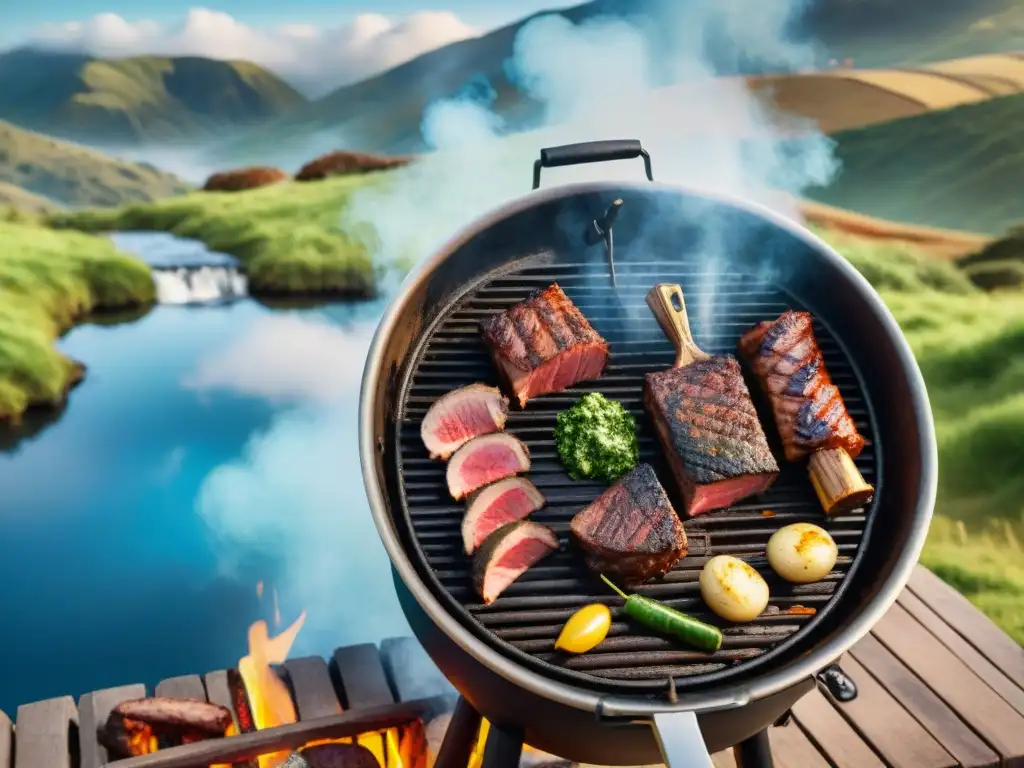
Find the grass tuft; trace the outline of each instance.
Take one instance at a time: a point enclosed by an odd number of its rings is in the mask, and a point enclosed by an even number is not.
[[[109,240],[77,232],[60,232],[29,223],[0,221],[0,420],[16,420],[31,405],[58,405],[82,374],[82,366],[60,353],[53,342],[76,321],[92,312],[147,305],[154,300],[155,290],[148,266],[134,258],[118,252]]]

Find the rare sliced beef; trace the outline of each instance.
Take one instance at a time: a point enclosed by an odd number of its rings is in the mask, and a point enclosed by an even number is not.
[[[847,409],[838,388],[832,383],[813,332],[811,315],[807,312],[787,311],[774,321],[761,323],[742,337],[739,343],[740,354],[750,365],[768,396],[788,461],[795,461],[818,449],[843,448],[853,459],[859,455],[865,443]]]
[[[685,502],[685,512],[689,516],[727,507],[746,497],[760,493],[768,488],[778,475],[779,467],[771,452],[737,360],[732,355],[715,355],[683,367],[647,374],[644,387],[645,406],[657,433]]]
[[[579,382],[599,378],[608,362],[608,345],[556,283],[545,289],[534,292],[524,301],[484,321],[481,326],[484,339],[497,365],[522,408],[530,398],[561,391]]]
[[[490,604],[511,584],[537,562],[558,549],[559,543],[556,533],[546,526],[532,521],[525,520],[501,527],[488,536],[476,553],[473,561],[472,576],[474,587],[485,604]]]
[[[462,524],[462,531],[465,553],[470,556],[491,533],[504,525],[516,522],[525,518],[546,504],[544,497],[531,481],[524,477],[515,476],[507,478],[486,486],[470,495]]]
[[[588,566],[596,573],[612,576],[627,586],[635,586],[666,573],[687,553],[687,539],[682,525],[652,467],[647,464],[641,464],[613,484],[593,502],[575,515],[570,524],[571,533],[585,553]]]
[[[456,451],[448,462],[446,475],[449,492],[454,499],[460,500],[479,488],[502,479],[528,471],[530,467],[530,458],[527,446],[510,434],[499,432],[473,438]]]
[[[460,447],[474,437],[503,430],[508,414],[508,399],[502,395],[499,389],[479,383],[474,383],[449,392],[433,403],[427,412],[421,425],[421,437],[432,458],[446,459]]]

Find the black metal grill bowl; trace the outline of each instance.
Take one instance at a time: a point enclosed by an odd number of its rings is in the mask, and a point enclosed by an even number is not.
[[[759,206],[661,184],[596,184],[559,187],[531,194],[474,223],[408,278],[378,329],[365,369],[361,403],[361,452],[365,482],[376,524],[393,563],[398,593],[415,634],[453,684],[491,722],[518,726],[529,743],[581,762],[633,764],[658,761],[681,749],[722,749],[758,731],[813,685],[813,676],[870,629],[902,588],[923,544],[934,501],[936,474],[935,443],[927,396],[911,352],[881,299],[849,264],[803,228]],[[875,500],[862,512],[825,521],[803,466],[785,464],[778,482],[762,497],[685,522],[691,550],[664,580],[637,590],[691,614],[711,618],[700,600],[696,576],[709,555],[732,554],[745,558],[768,578],[773,593],[768,611],[753,624],[725,628],[723,648],[711,657],[670,643],[623,620],[616,599],[587,572],[578,556],[568,548],[533,568],[486,608],[471,590],[459,533],[463,506],[447,497],[443,463],[429,461],[419,437],[419,422],[434,399],[458,385],[498,381],[480,337],[478,322],[556,281],[610,344],[610,362],[602,379],[537,399],[510,415],[506,430],[528,443],[534,461],[530,476],[549,502],[534,518],[552,526],[565,540],[570,516],[600,493],[603,486],[571,481],[561,470],[551,438],[555,415],[590,390],[621,401],[639,419],[642,459],[653,463],[671,494],[673,487],[640,402],[643,374],[672,366],[673,351],[644,302],[645,293],[658,281],[681,284],[698,346],[709,352],[733,352],[742,332],[789,309],[809,309],[831,375],[870,446],[856,461],[864,477],[876,486]],[[778,527],[797,520],[825,524],[839,544],[840,562],[823,583],[795,587],[773,578],[764,558],[766,540]],[[598,651],[566,660],[552,653],[556,633],[575,608],[599,600],[613,605],[613,630]],[[539,166],[644,155],[637,142],[602,142],[543,151]],[[622,201],[614,229],[614,281],[600,222],[615,199]],[[671,748],[666,733],[681,741]]]

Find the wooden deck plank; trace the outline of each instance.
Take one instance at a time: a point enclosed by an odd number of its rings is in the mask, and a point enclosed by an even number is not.
[[[870,747],[834,707],[829,699],[818,690],[813,690],[800,699],[792,709],[793,716],[802,729],[806,732],[822,753],[827,757],[836,768],[885,768],[884,764]]]
[[[106,722],[113,708],[124,701],[141,698],[147,695],[146,685],[138,683],[92,692],[80,697],[78,705],[81,768],[99,768],[108,764],[110,760],[108,752],[98,739],[98,731]]]
[[[224,669],[205,674],[203,680],[209,702],[224,706],[231,712],[235,728],[239,727],[237,715],[228,682],[227,673]]]
[[[343,704],[349,708],[354,708],[381,706],[394,703],[395,697],[388,683],[376,644],[371,643],[338,648],[333,655],[331,665],[337,677],[336,683],[340,684]]]
[[[0,709],[0,768],[11,768],[12,762],[12,724],[8,716]]]
[[[310,656],[285,661],[282,666],[287,675],[299,719],[306,720],[333,715],[343,711],[337,696],[326,661],[320,656]]]
[[[933,573],[919,565],[913,572],[908,584],[910,590],[961,635],[1007,677],[1024,688],[1024,649],[975,607],[968,599],[948,585]]]
[[[198,675],[185,675],[163,680],[156,686],[155,695],[159,697],[190,699],[207,702],[207,693],[202,680]]]
[[[977,733],[1007,761],[1024,756],[1024,718],[1011,707],[963,662],[951,652],[899,604],[895,604],[875,626],[871,632],[905,665],[919,677]]]
[[[955,655],[960,659],[1020,714],[1024,715],[1024,690],[1005,675],[983,655],[946,623],[944,619],[910,591],[905,590],[899,599],[900,605],[928,630]]]
[[[830,768],[828,761],[822,756],[799,727],[794,722],[785,726],[769,728],[769,736],[775,768]]]
[[[851,702],[833,702],[835,707],[885,761],[892,768],[955,768],[956,762],[934,737],[923,728],[858,662],[855,658],[848,656],[843,659],[843,670],[855,680],[859,693]]]
[[[715,767],[716,768],[737,768],[737,764],[731,748],[715,753],[712,757],[712,761]]]
[[[78,753],[79,747],[77,742],[78,712],[72,696],[64,696],[19,706],[16,717],[15,768],[72,768],[76,761],[72,760],[71,749]]]
[[[852,649],[851,653],[889,693],[903,705],[931,735],[935,737],[952,756],[957,759],[963,768],[993,768],[999,765],[999,755],[980,738],[933,692],[875,638],[869,635],[860,640]]]

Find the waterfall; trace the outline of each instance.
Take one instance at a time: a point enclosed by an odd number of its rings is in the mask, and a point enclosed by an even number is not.
[[[196,266],[159,267],[153,268],[153,276],[157,291],[158,303],[181,305],[226,303],[248,296],[247,278],[237,267],[220,265],[200,265]]]

